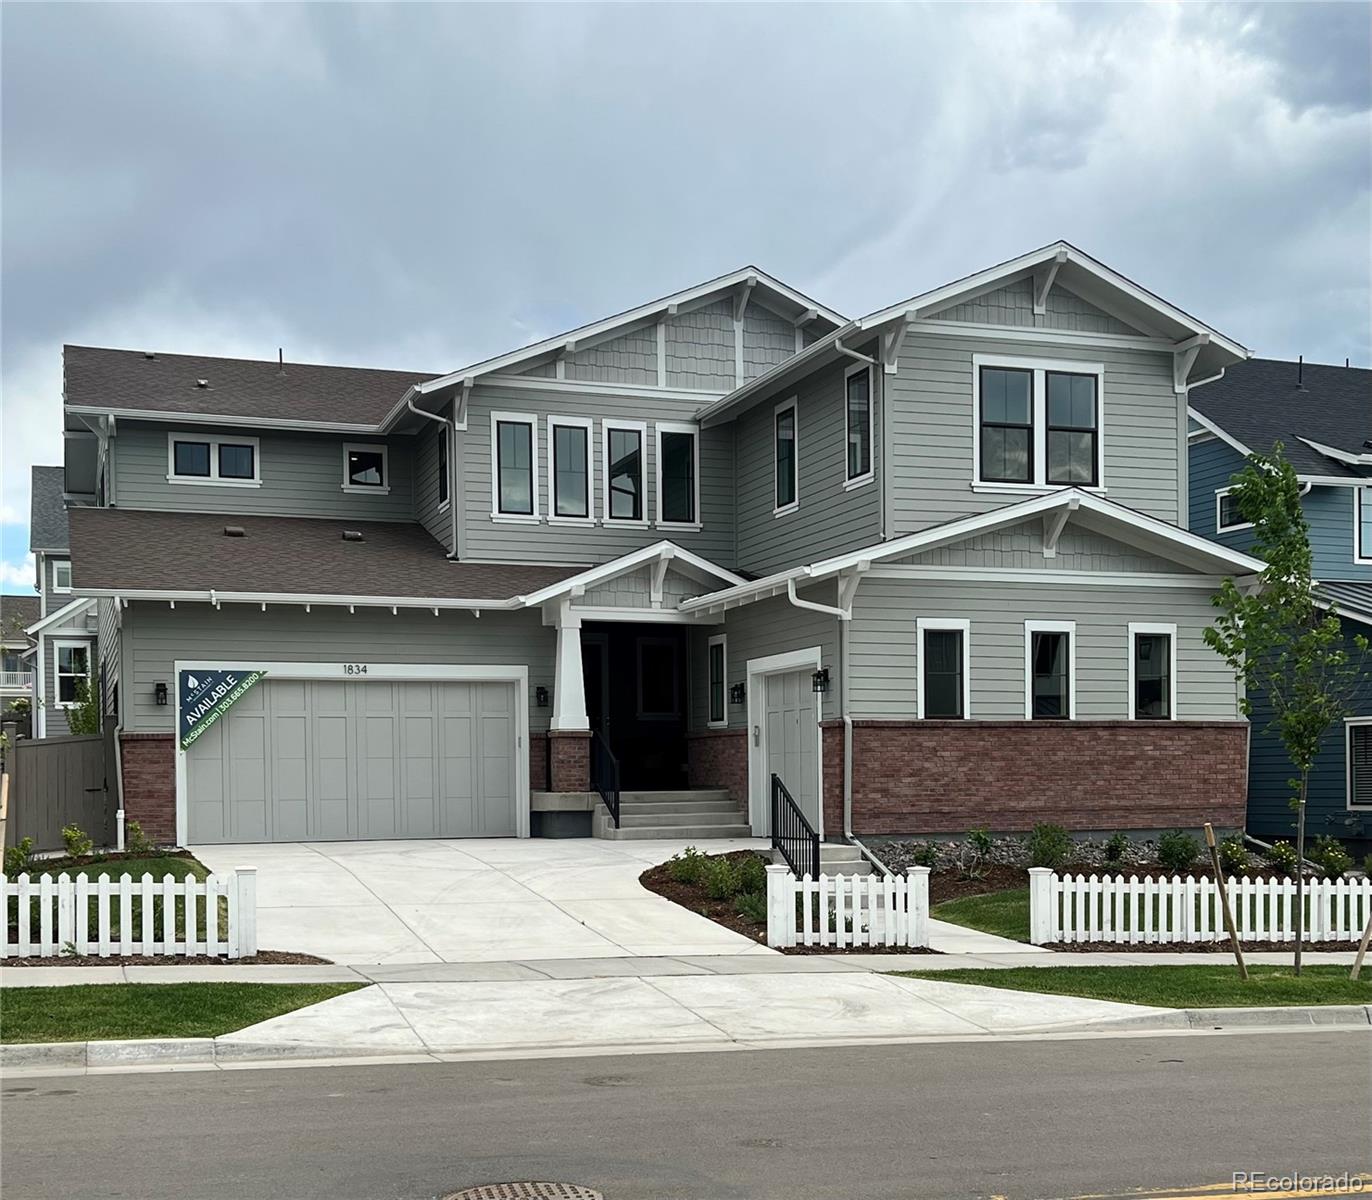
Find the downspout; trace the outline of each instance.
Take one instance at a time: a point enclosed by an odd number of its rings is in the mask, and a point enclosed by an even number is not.
[[[444,427],[445,435],[448,439],[448,472],[450,535],[450,550],[447,556],[451,560],[458,557],[458,509],[453,464],[457,454],[456,421],[445,418],[417,407],[412,396],[406,395],[406,406],[411,413],[438,423]]]
[[[125,849],[125,823],[124,792],[122,778],[122,736],[124,729],[122,713],[114,731],[114,748],[116,783],[116,850],[122,853]]]

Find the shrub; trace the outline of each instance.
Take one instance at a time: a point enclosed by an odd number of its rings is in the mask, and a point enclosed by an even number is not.
[[[4,853],[4,874],[10,878],[28,872],[32,864],[33,841],[32,837],[25,837],[17,845],[5,848]]]
[[[1267,854],[1267,858],[1275,867],[1289,875],[1293,875],[1296,871],[1299,860],[1295,849],[1288,841],[1280,840],[1274,842]]]
[[[681,854],[673,856],[667,863],[668,874],[676,882],[693,885],[700,883],[705,866],[709,857],[693,846],[688,846]]]
[[[126,848],[129,853],[136,856],[144,856],[152,853],[155,849],[153,842],[148,839],[144,833],[139,822],[131,820],[126,822]]]
[[[729,900],[740,891],[739,882],[739,870],[734,861],[724,857],[709,857],[703,870],[701,881],[709,898],[716,900]]]
[[[1320,866],[1328,879],[1339,879],[1352,865],[1352,859],[1338,839],[1328,835],[1317,838],[1308,857]]]
[[[1218,848],[1219,857],[1223,870],[1228,874],[1233,875],[1245,873],[1250,865],[1250,855],[1240,835],[1235,834],[1225,838],[1220,842]]]
[[[959,864],[961,873],[964,878],[977,879],[982,876],[981,866],[991,854],[993,846],[993,840],[988,829],[983,827],[969,831],[964,845],[959,855]]]
[[[737,913],[746,919],[758,924],[766,924],[767,918],[767,904],[765,891],[743,891],[734,898],[734,906]]]
[[[1159,839],[1157,850],[1157,859],[1160,866],[1169,871],[1178,872],[1190,868],[1200,854],[1200,845],[1195,837],[1181,830],[1175,830],[1164,833]]]
[[[915,865],[933,868],[938,864],[939,856],[938,847],[933,842],[924,842],[916,844],[910,855],[911,861]]]
[[[1035,825],[1025,841],[1031,867],[1057,868],[1067,862],[1073,850],[1074,842],[1072,836],[1063,826],[1050,823],[1040,823]]]
[[[765,893],[767,877],[765,860],[757,854],[751,854],[738,860],[738,890],[742,893]]]
[[[67,824],[60,832],[68,854],[71,858],[81,858],[91,854],[93,847],[92,839],[87,835],[76,824]]]
[[[75,703],[67,709],[67,724],[70,733],[74,735],[91,735],[100,733],[101,720],[99,692],[84,679],[77,679],[75,686]]]
[[[1130,840],[1123,832],[1116,831],[1106,842],[1104,848],[1104,855],[1107,862],[1112,863],[1118,863],[1122,862],[1131,845]]]
[[[1372,853],[1368,853],[1364,858],[1363,863],[1363,870],[1367,875],[1372,876]]]
[[[989,830],[983,827],[969,831],[967,838],[967,845],[983,860],[991,854],[993,847],[993,840]]]

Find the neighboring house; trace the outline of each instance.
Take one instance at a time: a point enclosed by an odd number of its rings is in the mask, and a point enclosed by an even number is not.
[[[15,700],[22,699],[32,702],[33,666],[32,657],[33,641],[25,631],[39,619],[41,601],[38,595],[0,595],[0,715],[7,711]]]
[[[1351,650],[1354,634],[1372,637],[1372,370],[1273,360],[1254,359],[1227,369],[1222,377],[1191,390],[1190,401],[1193,425],[1190,437],[1192,530],[1238,550],[1251,551],[1254,534],[1228,498],[1230,478],[1243,468],[1248,453],[1269,452],[1278,441],[1306,489],[1303,501],[1317,575],[1326,598],[1341,617]],[[1372,679],[1355,702],[1356,714],[1330,735],[1312,774],[1308,813],[1310,831],[1352,838],[1372,838]],[[1249,831],[1260,838],[1294,833],[1289,780],[1294,773],[1277,734],[1269,729],[1270,709],[1255,696],[1248,819]]]
[[[1259,562],[1186,530],[1188,386],[1246,358],[1246,349],[1063,242],[851,321],[751,267],[513,352],[437,375],[66,347],[65,414],[94,431],[92,506],[70,510],[75,594],[99,600],[105,703],[121,726],[123,809],[157,839],[193,842],[528,834],[544,811],[587,791],[614,755],[625,791],[660,791],[656,811],[728,832],[768,833],[773,775],[825,838],[1023,830],[1044,819],[1095,831],[1242,823],[1248,734],[1232,674],[1201,640],[1219,578],[1255,574]],[[739,812],[675,794],[680,788],[727,788]],[[630,823],[609,835],[659,832],[650,812]],[[203,716],[241,694],[213,725]]]
[[[68,505],[91,499],[67,489],[67,475],[73,470],[70,452],[67,466],[33,466],[31,482],[30,548],[35,558],[38,617],[25,629],[33,644],[31,656],[34,695],[33,736],[41,738],[68,734],[67,711],[77,700],[81,681],[98,687],[94,671],[97,660],[97,600],[73,594],[68,525]]]

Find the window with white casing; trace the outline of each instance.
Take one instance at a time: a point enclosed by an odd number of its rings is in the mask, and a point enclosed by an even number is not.
[[[775,407],[774,413],[774,513],[779,516],[794,511],[798,506],[798,402],[793,398]]]
[[[547,418],[549,520],[555,522],[569,521],[584,523],[593,522],[594,471],[593,466],[593,423],[588,419],[552,416]]]
[[[1220,532],[1244,530],[1252,528],[1252,524],[1244,519],[1239,510],[1237,499],[1229,486],[1216,490],[1216,531]]]
[[[168,481],[173,483],[224,486],[256,487],[261,485],[260,469],[259,438],[244,436],[214,436],[173,432],[168,434]]]
[[[342,486],[345,491],[385,494],[389,492],[388,449],[384,444],[369,444],[345,443],[343,447],[343,479]]]
[[[994,490],[1039,490],[1063,486],[1104,489],[1103,366],[1099,364],[986,355],[973,355],[974,443],[973,486]]]
[[[917,687],[917,714],[922,719],[966,719],[970,714],[970,623],[964,619],[919,619],[916,623],[918,664]]]
[[[602,424],[604,486],[603,515],[606,523],[646,525],[645,474],[647,424],[640,422],[605,420]]]
[[[1076,670],[1075,665],[1075,622],[1025,621],[1025,715],[1028,720],[1058,720],[1075,719]]]
[[[52,588],[53,592],[65,594],[70,593],[72,588],[72,575],[70,559],[56,559],[52,565],[53,577]]]
[[[1372,564],[1372,486],[1361,486],[1354,489],[1355,539],[1355,561],[1361,564]]]
[[[707,645],[708,663],[708,707],[707,722],[709,726],[720,727],[727,724],[727,650],[726,635],[717,635],[709,638]]]
[[[539,520],[539,501],[537,485],[537,435],[535,418],[530,414],[496,413],[491,414],[492,514],[497,519],[535,521]]]
[[[1350,809],[1372,809],[1372,717],[1359,717],[1346,720],[1347,804]]]
[[[860,365],[845,372],[845,486],[856,486],[873,479],[874,433],[872,389],[872,371],[869,366]]]
[[[1176,657],[1177,627],[1171,624],[1129,623],[1128,631],[1129,718],[1137,720],[1170,720],[1176,718]]]
[[[657,508],[656,523],[660,526],[700,528],[699,483],[699,432],[696,426],[683,423],[658,422],[655,427],[656,443]]]
[[[59,641],[53,642],[54,666],[54,691],[58,707],[68,708],[79,702],[79,685],[83,680],[89,687],[90,679],[90,648],[87,642]]]

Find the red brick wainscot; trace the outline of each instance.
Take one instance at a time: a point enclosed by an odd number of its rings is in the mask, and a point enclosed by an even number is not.
[[[530,734],[530,785],[532,790],[560,792],[587,792],[590,787],[590,733],[586,731],[561,731]]]
[[[746,728],[709,730],[690,733],[688,740],[688,782],[692,788],[719,788],[728,790],[732,799],[746,809],[748,804],[748,749]]]
[[[124,821],[137,821],[146,837],[158,845],[177,845],[175,763],[174,735],[161,733],[122,733],[120,737]]]
[[[1207,820],[1222,828],[1242,827],[1245,814],[1249,725],[1245,722],[1015,721],[857,721],[853,723],[853,825],[856,835],[962,834],[978,826],[997,832],[1023,832],[1044,821],[1076,831],[1149,830],[1198,827]],[[824,761],[827,829],[841,828],[842,723],[825,722]],[[831,816],[834,795],[839,799],[838,817]]]

